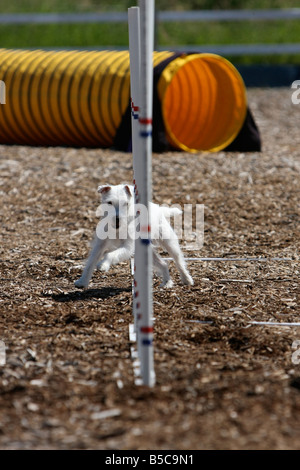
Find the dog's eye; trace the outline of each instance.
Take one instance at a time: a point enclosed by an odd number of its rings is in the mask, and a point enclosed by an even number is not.
[[[108,205],[112,205],[113,203],[110,201],[107,202]]]

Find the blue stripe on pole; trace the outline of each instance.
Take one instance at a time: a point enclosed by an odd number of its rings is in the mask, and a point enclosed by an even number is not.
[[[150,131],[141,131],[140,133],[140,137],[147,138],[152,136],[152,130]]]
[[[151,339],[143,339],[142,341],[142,345],[147,346],[151,346],[153,342],[153,340]]]

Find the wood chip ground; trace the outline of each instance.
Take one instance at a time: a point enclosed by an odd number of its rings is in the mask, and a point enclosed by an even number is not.
[[[261,153],[221,153],[192,155],[178,152],[153,155],[153,193],[155,202],[173,204],[204,204],[204,246],[198,251],[185,251],[186,257],[264,258],[259,261],[187,261],[196,285],[184,288],[171,261],[169,266],[176,285],[171,290],[159,288],[159,279],[154,278],[154,307],[155,323],[154,340],[156,384],[153,389],[135,385],[128,332],[132,317],[131,273],[129,263],[119,265],[106,274],[96,272],[88,291],[75,290],[74,282],[80,275],[97,222],[96,211],[99,203],[97,187],[100,183],[132,182],[132,162],[130,154],[100,149],[40,148],[17,146],[0,146],[0,192],[1,202],[0,341],[6,348],[0,371],[0,449],[7,449],[267,449],[300,449],[300,327],[253,325],[253,321],[276,322],[300,322],[300,141],[299,128],[300,106],[292,105],[290,88],[276,89],[250,89],[248,93],[250,106],[262,134],[263,148]]]

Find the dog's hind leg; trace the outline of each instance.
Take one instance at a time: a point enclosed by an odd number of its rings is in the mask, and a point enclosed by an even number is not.
[[[105,243],[100,239],[96,235],[94,240],[92,249],[87,261],[81,277],[75,282],[75,286],[79,288],[87,288],[96,266],[100,258],[102,257],[105,250]]]
[[[168,240],[166,239],[160,239],[159,242],[162,246],[170,255],[173,259],[177,268],[179,271],[181,280],[183,284],[188,285],[193,285],[194,283],[193,279],[190,274],[186,266],[185,260],[180,248],[179,243],[177,237],[173,237],[173,238]]]
[[[156,270],[162,275],[163,280],[161,286],[161,287],[165,287],[169,288],[173,286],[173,282],[170,276],[169,272],[168,263],[166,262],[159,256],[154,247],[153,248],[152,250],[153,254],[153,265]]]

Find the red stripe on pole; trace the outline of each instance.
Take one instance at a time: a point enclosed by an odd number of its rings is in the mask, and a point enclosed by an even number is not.
[[[141,327],[140,329],[141,333],[153,333],[153,327]]]
[[[139,111],[139,107],[134,105],[134,103],[131,98],[131,106],[134,111],[137,112]]]
[[[151,118],[140,118],[139,121],[139,123],[145,125],[152,124],[152,122],[153,122]]]

